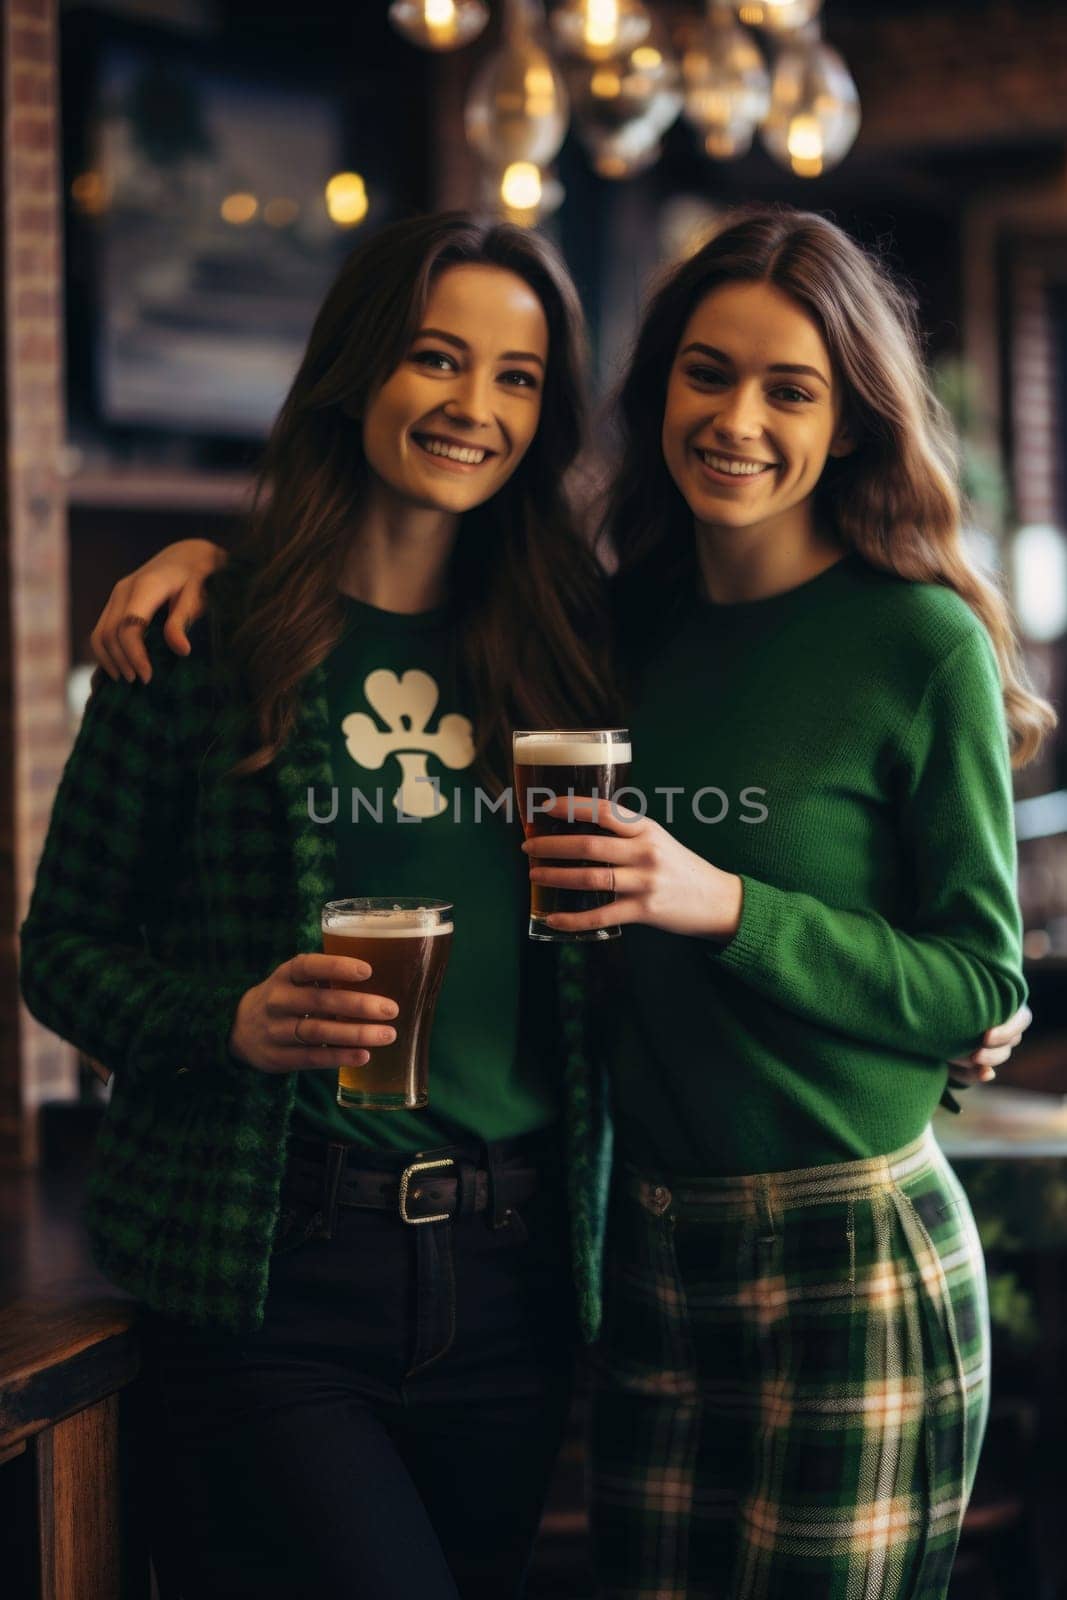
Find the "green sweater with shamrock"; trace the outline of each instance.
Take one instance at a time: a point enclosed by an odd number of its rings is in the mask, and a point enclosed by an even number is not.
[[[810,582],[769,600],[733,605],[696,604],[642,671],[632,715],[634,785],[647,795],[650,813],[691,849],[744,881],[740,926],[725,945],[627,927],[615,1006],[614,1099],[617,1141],[630,1161],[671,1175],[739,1174],[792,1169],[881,1155],[904,1146],[924,1130],[945,1087],[948,1058],[972,1050],[983,1030],[1006,1019],[1023,1000],[1008,749],[999,680],[990,641],[976,617],[954,591],[883,575],[852,554]]]

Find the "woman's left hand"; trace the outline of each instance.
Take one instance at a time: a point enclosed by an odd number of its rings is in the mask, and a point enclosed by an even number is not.
[[[660,824],[609,801],[575,797],[558,799],[542,813],[577,822],[588,821],[608,831],[608,836],[579,834],[544,836],[527,840],[522,847],[531,858],[530,881],[543,885],[574,890],[595,890],[616,895],[612,903],[590,911],[552,914],[546,919],[550,926],[564,932],[581,932],[628,923],[640,923],[673,933],[726,941],[736,932],[741,917],[742,879],[719,869],[681,844]],[[546,859],[554,863],[572,861],[596,865],[542,866]]]
[[[966,1057],[951,1060],[950,1083],[961,1086],[990,1081],[996,1077],[996,1068],[1005,1063],[1018,1045],[1033,1019],[1031,1009],[1025,1004],[1004,1023],[988,1030],[983,1036],[980,1047]]]

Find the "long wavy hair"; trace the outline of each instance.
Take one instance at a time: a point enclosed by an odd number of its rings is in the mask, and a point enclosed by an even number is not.
[[[559,256],[545,240],[520,228],[453,211],[393,224],[367,240],[349,256],[320,309],[301,364],[266,445],[252,507],[228,564],[210,583],[213,630],[220,658],[239,682],[251,716],[254,748],[233,769],[237,776],[271,764],[292,731],[301,684],[340,641],[345,615],[337,584],[370,477],[357,416],[407,353],[437,274],[455,265],[492,265],[513,273],[535,291],[548,321],[549,347],[538,430],[523,460],[500,492],[462,517],[449,569],[450,598],[457,617],[459,663],[472,693],[477,768],[495,788],[508,782],[512,727],[596,725],[611,714],[602,579],[588,542],[580,533],[564,481],[585,436],[584,327],[578,295]]]
[[[730,282],[766,282],[787,293],[813,319],[823,337],[844,396],[843,414],[856,447],[850,455],[829,459],[816,490],[816,511],[825,526],[874,567],[910,580],[945,585],[960,594],[988,630],[998,661],[1015,766],[1031,760],[1057,719],[1051,706],[1031,692],[1007,607],[1001,594],[972,564],[963,545],[955,438],[949,420],[926,380],[914,304],[881,265],[838,227],[816,214],[763,206],[733,213],[695,255],[672,268],[651,298],[620,393],[618,408],[620,463],[601,531],[618,564],[616,588],[623,635],[638,638],[652,617],[669,617],[700,585],[691,512],[668,472],[660,442],[669,375],[688,319],[708,293]]]

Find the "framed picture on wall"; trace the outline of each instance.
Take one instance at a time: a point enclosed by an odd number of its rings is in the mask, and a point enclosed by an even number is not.
[[[369,202],[367,173],[354,171],[347,105],[337,89],[250,59],[239,60],[164,31],[122,27],[94,17],[90,34],[65,51],[65,109],[71,121],[67,145],[72,381],[83,404],[106,426],[253,439],[265,437],[298,365],[314,315],[341,260],[354,245]],[[389,207],[380,184],[374,196],[377,221]]]

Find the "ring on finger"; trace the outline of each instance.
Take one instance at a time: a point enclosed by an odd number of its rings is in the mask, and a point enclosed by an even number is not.
[[[609,886],[609,893],[614,897],[616,890],[616,873],[614,864],[609,864],[610,881]]]
[[[299,1030],[302,1022],[310,1019],[311,1013],[304,1013],[302,1016],[294,1021],[294,1041],[302,1045],[306,1045],[311,1042],[303,1040]]]

